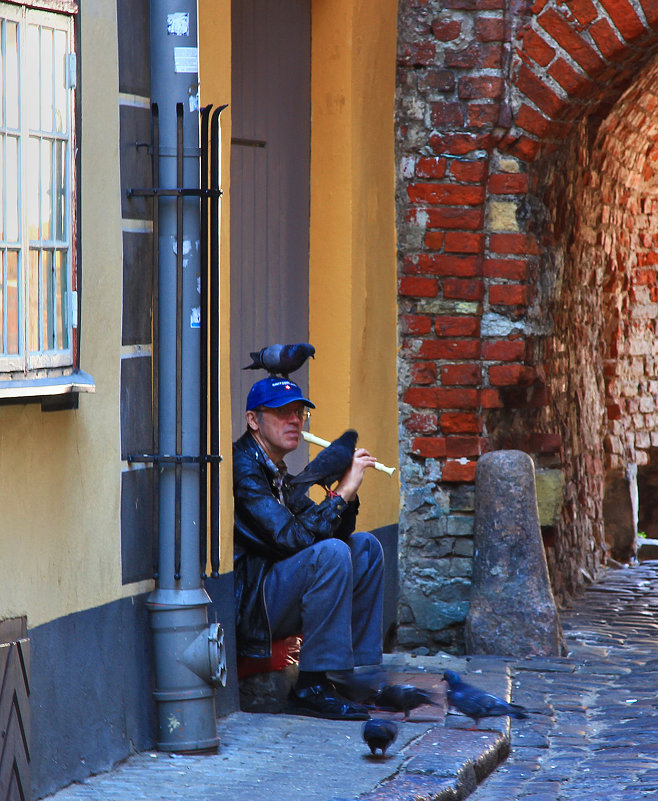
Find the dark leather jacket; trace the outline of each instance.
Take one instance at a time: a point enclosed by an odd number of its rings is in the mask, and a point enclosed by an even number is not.
[[[235,586],[237,646],[239,656],[269,657],[271,653],[271,639],[263,596],[263,581],[271,566],[276,562],[291,556],[318,541],[334,537],[345,539],[354,531],[359,499],[347,504],[341,497],[327,498],[317,505],[306,495],[289,508],[289,483],[284,473],[281,488],[282,502],[279,498],[276,482],[283,475],[270,468],[263,452],[248,431],[233,444],[234,535],[234,580]]]

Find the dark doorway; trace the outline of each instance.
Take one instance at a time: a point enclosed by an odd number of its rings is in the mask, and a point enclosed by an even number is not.
[[[310,7],[308,0],[232,0],[232,136],[231,185],[231,369],[233,428],[234,439],[244,430],[244,404],[251,382],[266,375],[263,371],[242,371],[249,362],[249,352],[270,344],[308,341],[308,284],[310,165]],[[306,367],[292,377],[306,389],[309,381]]]

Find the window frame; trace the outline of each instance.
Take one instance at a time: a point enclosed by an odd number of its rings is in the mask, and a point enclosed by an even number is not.
[[[0,17],[17,21],[23,27],[18,42],[26,42],[29,23],[65,31],[67,38],[65,52],[67,81],[66,94],[67,136],[58,137],[57,132],[40,130],[36,137],[39,148],[43,139],[51,143],[62,137],[66,144],[66,180],[60,187],[59,197],[64,201],[64,240],[57,241],[55,232],[51,233],[49,240],[30,240],[28,235],[27,162],[32,130],[26,114],[26,94],[23,55],[19,52],[19,89],[20,119],[17,139],[23,151],[20,160],[21,170],[18,183],[18,206],[22,229],[18,247],[21,252],[21,273],[18,290],[21,295],[18,307],[23,316],[18,337],[22,340],[22,351],[17,356],[0,354],[0,403],[43,399],[48,396],[95,391],[93,379],[79,369],[79,337],[80,235],[78,198],[80,117],[79,108],[79,32],[77,3],[70,0],[1,0]],[[60,299],[65,291],[67,298],[52,306],[62,318],[60,332],[66,331],[63,348],[48,350],[48,342],[38,342],[42,347],[35,350],[30,349],[29,271],[33,253],[42,254],[56,254],[58,250],[66,254],[65,278],[60,287]],[[46,293],[42,272],[38,298],[39,328],[44,338],[48,335],[42,312],[43,297]],[[55,181],[51,186],[51,203],[56,204],[57,194]],[[48,271],[47,275],[56,293],[56,281]],[[59,318],[55,314],[49,324],[56,324]],[[51,210],[51,222],[56,218],[54,206]],[[56,176],[56,167],[51,165],[51,176]],[[8,129],[4,119],[3,133]],[[3,252],[8,244],[3,239]],[[54,152],[56,147],[51,144],[50,151]]]

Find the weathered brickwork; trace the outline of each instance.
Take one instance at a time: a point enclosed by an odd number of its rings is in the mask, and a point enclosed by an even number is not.
[[[658,348],[656,344],[658,211],[657,78],[658,2],[619,0],[526,3],[502,0],[401,0],[399,18],[397,136],[400,348],[401,538],[400,646],[431,650],[460,648],[470,586],[474,478],[477,458],[490,449],[519,448],[533,455],[537,471],[561,471],[563,487],[556,517],[543,529],[553,588],[560,602],[577,594],[606,558],[602,493],[606,470],[650,463],[658,442]]]

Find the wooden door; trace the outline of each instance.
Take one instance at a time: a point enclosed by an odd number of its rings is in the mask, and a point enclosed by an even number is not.
[[[234,439],[245,430],[244,409],[247,393],[253,381],[266,376],[264,371],[242,371],[250,361],[248,353],[270,344],[308,342],[308,277],[310,178],[310,0],[232,0],[232,126],[231,195],[231,375]],[[307,367],[291,377],[307,389]]]

